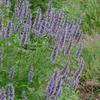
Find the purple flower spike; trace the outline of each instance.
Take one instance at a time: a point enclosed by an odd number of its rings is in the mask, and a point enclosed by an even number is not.
[[[33,26],[33,29],[34,27],[37,31],[38,30],[40,25],[41,19],[41,9],[39,8],[38,7],[36,16]]]
[[[52,53],[51,58],[51,63],[55,63],[54,62],[56,58],[56,57],[58,54],[59,49],[58,46],[55,46],[55,47]]]
[[[55,81],[53,77],[51,77],[47,88],[47,95],[50,96],[52,95],[53,91],[54,91]]]
[[[32,27],[32,14],[30,14],[29,17],[29,21],[28,22],[30,30]]]
[[[82,30],[77,37],[76,39],[78,44],[79,43],[83,34]]]
[[[80,59],[79,64],[79,68],[78,68],[73,76],[71,83],[72,88],[75,90],[77,89],[79,81],[79,79],[84,67],[84,64],[83,59]]]
[[[68,17],[66,15],[66,18],[63,29],[61,33],[60,42],[59,40],[59,45],[60,47],[64,47],[64,45],[66,41],[68,29]]]
[[[60,25],[62,21],[63,16],[64,18],[64,13],[62,11],[60,14],[59,12],[57,24],[55,30],[56,33],[58,33],[60,28]]]
[[[58,88],[59,87],[62,85],[62,78],[60,76],[57,81]]]
[[[21,7],[21,1],[20,0],[16,0],[15,6],[15,10],[14,17],[17,18],[20,16],[20,13],[22,9],[20,9]]]
[[[37,35],[42,36],[44,34],[45,30],[45,22],[46,21],[42,20],[40,25],[39,34]]]
[[[82,72],[84,67],[84,63],[82,59],[80,59],[79,63],[79,67],[76,71],[74,75],[75,78],[79,77],[77,78],[79,78]]]
[[[75,33],[77,34],[79,31],[80,30],[81,18],[80,18],[76,25],[76,28]]]
[[[58,69],[57,68],[54,72],[53,76],[55,80],[56,80],[56,79],[59,75],[60,74]]]
[[[47,21],[47,26],[46,24],[47,31],[45,32],[48,32],[48,36],[51,37],[53,32],[53,30],[55,19],[55,13],[56,12],[52,11],[52,14],[50,18],[50,23],[48,19]]]
[[[66,78],[69,73],[70,69],[69,71],[69,66],[68,61],[65,66],[61,72],[62,77],[65,78]]]
[[[64,27],[65,31],[68,31],[68,17],[67,15],[64,23]]]
[[[9,95],[8,100],[14,100],[14,86],[11,84],[9,84],[8,87],[8,91]]]
[[[0,15],[0,31],[2,31],[2,15]]]
[[[20,43],[22,47],[25,43],[26,41],[26,33],[25,32],[21,32],[21,36]]]
[[[2,88],[2,90],[0,92],[0,100],[7,100],[6,97],[6,92],[4,88]]]
[[[74,20],[72,20],[72,22],[70,26],[70,38],[71,36],[74,40],[75,38],[76,37],[78,32],[79,32],[81,21],[79,20],[76,24]]]
[[[66,53],[69,54],[71,49],[73,45],[73,40],[72,39],[68,42],[70,42],[67,48],[64,49],[64,56]]]
[[[14,77],[15,73],[15,68],[11,67],[9,70],[8,77],[11,81]]]
[[[8,26],[6,32],[6,38],[9,38],[10,37],[11,27],[12,24],[11,21],[9,21]]]
[[[28,74],[28,80],[31,84],[34,74],[34,72],[33,67],[31,67]]]
[[[20,6],[20,12],[19,17],[22,21],[27,15],[26,15],[28,11],[28,2],[29,1],[25,0],[22,2],[21,8]]]
[[[60,77],[55,81],[56,83],[55,88],[53,94],[54,95],[57,97],[58,95],[62,95],[60,94],[61,92],[62,80],[62,78]]]
[[[48,9],[46,13],[46,16],[49,17],[51,16],[52,9],[51,0],[48,4]]]
[[[77,90],[79,81],[79,79],[76,79],[72,81],[71,84],[71,85],[74,90]]]
[[[3,0],[3,3],[7,10],[9,10],[10,6],[10,1],[8,0]]]
[[[74,24],[75,26],[75,20],[73,18],[72,21],[69,27],[69,28],[70,33],[73,27]]]
[[[81,18],[80,18],[76,24],[74,26],[72,30],[72,38],[74,38],[75,39],[80,30]]]
[[[60,75],[59,70],[56,69],[54,72],[54,73],[50,79],[49,82],[47,90],[47,94],[48,96],[52,96],[54,94],[56,85],[57,80],[59,76]],[[59,84],[60,84],[60,83],[59,82]]]
[[[51,30],[55,33],[56,33],[58,20],[59,20],[59,17],[58,12],[55,16],[53,24],[53,29]]]
[[[61,96],[62,92],[62,88],[60,87],[57,89],[56,96]]]
[[[76,53],[76,58],[79,58],[82,50],[82,45],[79,41],[78,45],[79,43],[79,47]]]
[[[73,38],[74,38],[76,29],[75,21],[73,19],[70,27],[70,37]]]
[[[63,31],[60,38],[59,45],[60,47],[64,47],[64,45],[66,41],[66,34],[64,30]]]

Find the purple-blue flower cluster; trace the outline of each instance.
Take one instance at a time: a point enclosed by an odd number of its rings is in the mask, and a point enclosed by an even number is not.
[[[62,18],[64,17],[64,13],[60,12],[55,12],[57,11],[53,9],[51,4],[49,1],[49,3],[48,7],[49,5],[48,9],[44,15],[42,17],[41,11],[42,10],[38,9],[36,15],[34,23],[32,28],[33,32],[37,34],[39,36],[43,36],[43,34],[48,33],[48,36],[51,37],[55,35],[56,32],[56,35],[59,34],[62,23]]]
[[[0,91],[0,100],[7,100],[6,97],[6,92],[4,88],[3,87]]]
[[[0,40],[3,35],[2,28],[2,13],[0,16]]]
[[[54,98],[56,100],[58,96],[60,96],[62,92],[62,86],[64,83],[64,79],[67,78],[67,77],[69,73],[69,66],[67,62],[65,66],[62,70],[57,69],[55,70],[53,75],[51,77],[48,84],[47,91],[46,99]]]
[[[25,0],[21,2],[18,0],[16,0],[15,7],[15,11],[13,15],[13,29],[12,29],[14,33],[20,33],[20,43],[22,46],[28,42],[30,38],[30,34],[32,26],[32,16],[31,11],[29,7],[29,1],[27,0]]]
[[[8,95],[8,100],[14,100],[14,98],[15,94],[14,96],[15,92],[13,84],[9,84],[8,87],[8,93],[9,97]]]

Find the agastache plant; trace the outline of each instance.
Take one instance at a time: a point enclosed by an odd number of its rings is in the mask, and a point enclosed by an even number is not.
[[[51,57],[51,61],[50,59],[51,63],[54,63],[57,55],[58,55],[59,47],[57,46],[55,46],[52,53]]]
[[[54,88],[55,82],[53,77],[51,77],[49,81],[49,83],[47,89],[47,94],[48,92],[47,96],[53,95],[52,94]]]
[[[54,72],[53,76],[50,78],[47,89],[47,97],[52,97],[55,90],[55,86],[56,86],[57,79],[59,76],[59,70],[56,69]]]
[[[46,28],[46,32],[51,32],[51,28],[50,28],[52,24],[54,17],[54,15],[52,7],[51,1],[49,1],[48,6],[48,8],[45,14],[44,13],[44,17]]]
[[[49,6],[45,14],[44,13],[43,19],[41,15],[41,10],[39,9],[38,8],[36,16],[33,26],[33,29],[32,29],[34,33],[35,31],[36,35],[37,33],[39,37],[40,35],[39,34],[43,34],[47,32],[48,33],[48,37],[51,37],[49,38],[54,37],[56,36],[54,35],[57,35],[59,31],[59,29],[61,25],[63,14],[63,13],[56,12],[52,7],[51,2],[49,2],[49,5],[47,6]],[[43,23],[45,24],[42,24]]]
[[[62,86],[63,82],[61,77],[60,76],[57,80],[56,87],[54,93],[55,96],[56,94],[56,97],[61,96]]]
[[[64,15],[63,11],[61,12],[59,12],[57,24],[55,29],[55,33],[59,33],[60,26],[62,19]]]
[[[59,16],[58,18],[58,14],[59,13],[55,12],[56,13],[54,17],[54,19],[52,31],[54,33],[56,33],[56,29],[58,20]]]
[[[73,39],[75,32],[75,27],[76,29],[75,24],[75,20],[73,18],[72,21],[70,25],[69,31],[71,39],[72,37]]]
[[[9,70],[8,75],[9,80],[12,80],[14,78],[15,74],[15,68],[11,67]]]
[[[73,46],[73,40],[71,38],[68,45],[69,46],[65,48],[64,51],[64,56],[67,54],[69,54]]]
[[[68,17],[66,16],[65,22],[60,36],[61,36],[59,43],[59,46],[62,47],[63,47],[66,41],[67,34],[68,30]]]
[[[53,100],[51,99],[56,100],[58,96],[61,96],[62,90],[62,86],[64,83],[63,82],[63,78],[66,77],[66,79],[69,72],[68,63],[62,71],[61,71],[57,69],[55,70],[53,75],[51,77],[48,84],[47,91],[46,100],[50,100],[48,99]],[[67,68],[66,69],[66,67],[67,67]]]
[[[53,31],[53,27],[54,27],[55,15],[56,17],[54,10],[53,10],[51,15],[48,21],[45,22],[47,22],[46,27],[46,32],[48,33],[48,37],[52,37],[53,33],[52,35]]]
[[[72,78],[71,85],[71,86],[75,91],[78,87],[79,79],[83,70],[84,66],[84,62],[83,59],[80,59],[79,62],[79,66],[75,73],[74,74]]]
[[[14,93],[15,95],[14,91],[15,93],[13,84],[9,84],[8,87],[8,91],[9,97],[8,95],[8,100],[14,100]]]
[[[29,32],[30,34],[30,30],[32,29],[32,16],[31,12],[28,16],[27,21]]]
[[[84,32],[80,31],[78,36],[76,38],[78,44],[81,40],[81,36],[82,38],[83,33]]]
[[[49,1],[48,6],[47,12],[46,12],[45,16],[50,17],[52,12],[52,6],[51,1]]]
[[[42,9],[38,8],[36,14],[36,16],[34,22],[32,31],[35,32],[35,30],[39,30],[41,21],[42,16],[41,18],[41,10]]]
[[[24,46],[26,42],[27,34],[25,32],[21,32],[20,37],[20,42],[21,46]]]
[[[78,49],[76,53],[76,58],[79,58],[82,50],[82,45],[80,41],[78,44],[78,46],[79,44]]]
[[[15,6],[15,10],[13,18],[14,16],[14,18],[18,18],[19,17],[20,5],[20,1],[18,0],[16,0]]]
[[[43,34],[45,31],[45,21],[43,19],[40,24],[39,33],[38,34],[39,36],[43,35]]]
[[[76,28],[74,36],[75,38],[78,32],[79,34],[80,28],[80,26],[82,22],[82,18],[80,17],[77,22],[76,24]]]
[[[9,22],[6,28],[6,31],[2,26],[3,24],[2,19],[2,15],[0,15],[0,36],[4,30],[5,34],[5,37],[8,39],[12,33],[18,33],[19,36],[20,34],[20,44],[22,48],[26,43],[27,43],[30,38],[30,35],[31,31],[35,33],[38,37],[43,36],[46,34],[47,34],[47,36],[55,42],[53,50],[50,57],[50,61],[52,64],[52,66],[55,62],[57,58],[57,57],[60,53],[60,51],[64,50],[64,56],[68,56],[67,57],[70,61],[72,56],[73,55],[71,51],[71,50],[75,48],[73,47],[79,45],[79,47],[74,57],[79,58],[76,60],[79,60],[79,67],[74,74],[72,78],[71,85],[74,90],[76,90],[78,87],[79,83],[79,79],[84,67],[84,63],[82,59],[80,59],[81,49],[82,49],[81,42],[83,32],[81,30],[80,32],[81,18],[76,22],[75,20],[72,20],[70,24],[67,14],[66,16],[62,10],[61,12],[56,10],[57,9],[53,9],[51,2],[49,2],[48,8],[45,14],[43,16],[42,11],[40,8],[37,9],[35,19],[33,25],[32,22],[32,15],[31,11],[29,7],[29,1],[27,0],[16,0],[15,6],[15,10],[13,16],[13,18],[9,20]],[[64,79],[67,79],[69,72],[69,63],[67,62],[64,67],[64,68],[60,70],[56,69],[50,79],[48,83],[47,89],[46,93],[47,91],[46,97],[50,99],[51,100],[57,100],[58,97],[61,96],[62,92],[62,87],[64,83]],[[9,84],[8,89],[9,95],[8,100],[14,100],[14,88],[13,84]],[[27,80],[30,83],[34,82],[33,81],[34,74],[34,70],[31,66],[28,72],[27,79]],[[15,70],[14,68],[10,68],[8,74],[9,81],[13,79],[15,74]],[[5,92],[0,92],[0,100],[6,100],[6,96]],[[26,96],[25,92],[23,92],[22,95],[22,100],[26,100],[28,99]],[[4,1],[7,8],[9,8],[8,5],[9,0],[2,0],[2,2]],[[0,65],[2,62],[2,54],[0,51]],[[13,30],[12,32],[12,28],[13,26]]]
[[[34,70],[33,67],[30,67],[30,69],[28,73],[28,82],[31,83],[32,83],[33,78],[34,74]]]
[[[22,21],[25,17],[26,19],[26,17],[28,13],[29,7],[28,9],[29,5],[29,2],[26,0],[24,0],[22,3],[21,7],[20,8],[20,12],[19,17]]]
[[[68,75],[70,70],[69,65],[69,63],[67,62],[61,72],[62,78],[66,78]]]
[[[0,16],[0,32],[2,29],[2,13]]]
[[[0,100],[7,100],[6,95],[6,91],[3,87],[0,92]]]
[[[0,16],[0,39],[1,39],[3,34],[2,29],[2,13]]]
[[[10,37],[11,29],[12,22],[10,21],[9,20],[8,25],[6,31],[6,38],[9,38]]]
[[[21,37],[20,41],[21,45],[23,45],[30,40],[29,37],[30,39],[30,35],[32,24],[32,18],[31,14],[32,16],[31,11],[29,7],[29,1],[27,0],[25,0],[21,2],[17,0],[15,6],[15,11],[13,17],[13,29],[14,33],[18,33],[20,35],[21,33]]]

